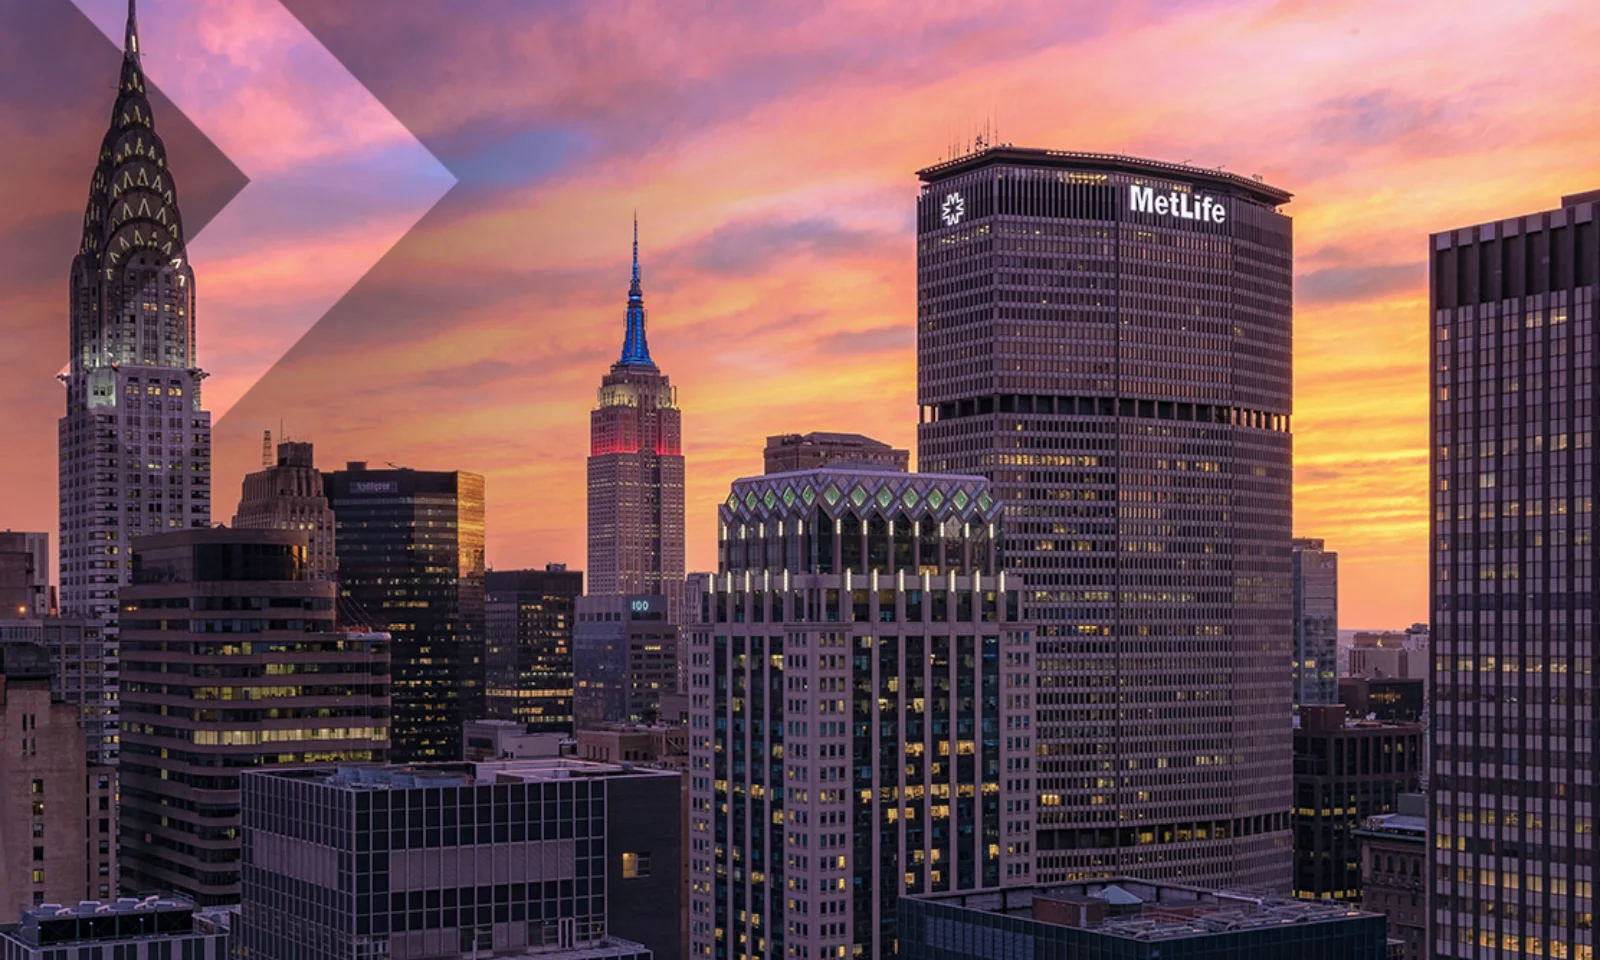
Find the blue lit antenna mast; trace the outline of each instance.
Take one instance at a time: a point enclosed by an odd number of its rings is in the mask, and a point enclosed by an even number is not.
[[[637,214],[634,215],[632,274],[628,298],[625,338],[619,364],[630,365],[655,366],[649,352],[646,334],[646,316],[643,299],[639,255]]]

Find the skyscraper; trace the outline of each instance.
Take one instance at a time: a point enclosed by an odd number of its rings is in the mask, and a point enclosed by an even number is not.
[[[621,356],[601,382],[598,407],[591,413],[591,447],[587,465],[588,517],[588,591],[590,595],[643,594],[668,596],[671,622],[678,624],[685,565],[684,500],[684,460],[681,449],[681,426],[675,391],[651,358],[648,346],[635,220],[632,273]]]
[[[306,531],[236,530],[221,527],[142,538],[135,549],[133,582],[122,589],[123,733],[119,842],[124,894],[180,892],[206,907],[238,902],[240,887],[240,771],[254,767],[384,760],[389,738],[389,635],[338,630],[335,621],[335,584],[311,577],[307,565],[308,536]]]
[[[903,895],[1028,883],[1033,875],[1034,649],[1030,626],[1020,621],[1020,585],[999,568],[1001,505],[981,477],[916,474],[854,466],[737,479],[719,514],[719,565],[690,630],[690,954],[708,960],[888,957],[895,941],[896,901]]]
[[[392,635],[393,719],[390,757],[397,762],[460,759],[463,755],[463,723],[485,716],[484,589],[484,477],[473,473],[405,469],[369,470],[364,462],[350,462],[345,470],[325,475],[325,485],[335,514],[342,615]]]
[[[306,531],[309,537],[308,570],[317,579],[334,580],[337,575],[334,514],[325,494],[323,476],[315,467],[313,443],[301,441],[280,441],[277,445],[275,465],[264,465],[263,469],[244,477],[241,499],[232,523],[236,529],[277,529]]]
[[[1296,710],[1306,704],[1330,704],[1339,702],[1337,660],[1338,630],[1338,553],[1326,550],[1324,540],[1299,538],[1293,540],[1293,604],[1294,658],[1293,664],[1294,704]]]
[[[582,595],[583,574],[552,563],[542,570],[490,570],[485,577],[486,666],[487,716],[522,723],[531,732],[573,732],[575,602]]]
[[[587,729],[602,723],[629,722],[654,723],[668,719],[663,712],[663,701],[679,691],[680,626],[669,621],[669,600],[664,596],[588,596],[578,600],[574,652],[574,715],[578,729]]]
[[[0,531],[0,618],[42,618],[50,615],[52,606],[49,582],[49,556],[48,533]]]
[[[1004,563],[1022,576],[1038,637],[1039,875],[1046,882],[1125,873],[1201,885],[1288,888],[1290,863],[1291,745],[1291,222],[1279,210],[1291,194],[1249,177],[1128,157],[1000,146],[925,168],[917,207],[919,466],[926,471],[984,474],[1006,508]]]
[[[1595,541],[1593,446],[1595,301],[1600,287],[1600,191],[1564,197],[1557,208],[1437,233],[1429,240],[1431,316],[1432,546],[1431,812],[1428,848],[1432,851],[1430,957],[1591,957],[1596,855],[1593,822],[1596,723],[1600,720],[1594,673]]]
[[[197,352],[195,276],[187,256],[174,179],[161,138],[156,132],[140,58],[134,3],[130,0],[122,67],[111,118],[91,180],[80,249],[73,262],[70,281],[71,353],[66,374],[66,414],[59,423],[60,603],[62,611],[115,623],[118,587],[128,581],[134,537],[210,524],[210,417],[201,405]]]

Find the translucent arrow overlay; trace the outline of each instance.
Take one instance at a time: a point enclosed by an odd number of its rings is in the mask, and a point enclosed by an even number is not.
[[[250,180],[247,185],[187,247],[196,273],[198,355],[209,374],[204,402],[218,421],[457,183],[453,175],[277,0],[139,0],[141,54],[147,75]],[[126,0],[72,0],[120,49],[126,17]],[[180,208],[183,201],[183,157],[171,157]]]

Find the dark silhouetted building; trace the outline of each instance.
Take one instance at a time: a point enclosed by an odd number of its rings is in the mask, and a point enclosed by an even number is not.
[[[0,618],[43,618],[52,614],[52,597],[49,581],[49,538],[47,533],[31,533],[0,530]]]
[[[680,774],[564,759],[255,772],[244,777],[244,891],[236,931],[241,960],[273,960],[294,956],[412,960],[466,960],[471,957],[644,958],[682,960],[683,891]]]
[[[1227,893],[1116,876],[1095,881],[999,890],[921,894],[900,900],[900,960],[995,960],[1026,957],[1035,960],[1168,960],[1172,958],[1293,958],[1297,960],[1386,960],[1384,918],[1340,905],[1307,902],[1257,894]]]
[[[1395,812],[1401,795],[1420,791],[1423,771],[1423,727],[1415,723],[1397,724],[1347,719],[1344,705],[1313,705],[1302,709],[1294,733],[1295,804],[1294,895],[1302,899],[1359,901],[1362,893],[1360,843],[1356,833],[1369,817]]]
[[[1362,909],[1387,916],[1390,941],[1404,945],[1398,960],[1429,960],[1426,942],[1428,893],[1427,888],[1428,864],[1426,796],[1406,793],[1399,798],[1395,813],[1370,817],[1356,834],[1361,844],[1362,870]]]
[[[1371,718],[1379,721],[1421,723],[1426,720],[1425,680],[1421,678],[1409,679],[1369,679],[1365,677],[1346,677],[1339,680],[1340,702],[1344,704],[1351,719]]]
[[[684,462],[681,446],[681,416],[674,389],[649,354],[635,221],[632,272],[621,356],[603,379],[591,418],[591,446],[587,463],[588,595],[659,595],[668,597],[675,624],[685,571]]]
[[[1124,873],[1200,885],[1287,889],[1290,873],[1292,605],[1291,454],[1293,240],[1287,192],[1247,176],[1124,156],[996,146],[922,169],[917,211],[918,464],[923,471],[985,475],[994,498],[1007,504],[1003,562],[1023,580],[1024,618],[1038,626],[1038,880],[1052,882]],[[1133,703],[1116,691],[1138,689]]]
[[[403,469],[371,470],[363,462],[351,462],[345,470],[325,475],[325,487],[335,513],[340,589],[345,604],[340,617],[392,635],[393,719],[390,756],[396,762],[461,759],[463,723],[486,716],[484,513],[484,480],[474,473]]]
[[[115,893],[110,830],[96,831],[97,823],[113,814],[95,798],[109,798],[110,768],[87,766],[79,710],[52,693],[50,652],[36,645],[17,643],[0,646],[0,728],[6,732],[0,739],[0,904],[67,902]],[[108,779],[97,792],[94,779],[100,776]]]
[[[1543,955],[1578,957],[1592,953],[1596,862],[1593,830],[1595,727],[1600,721],[1600,697],[1594,693],[1594,586],[1593,440],[1595,301],[1600,289],[1600,190],[1564,197],[1556,208],[1436,233],[1428,243],[1431,314],[1431,731],[1431,955],[1442,958]]]
[[[583,591],[583,574],[552,563],[542,570],[489,571],[485,578],[487,717],[520,722],[530,732],[573,732],[575,602]]]
[[[679,627],[671,622],[669,598],[658,596],[587,596],[578,600],[575,653],[575,713],[579,730],[600,723],[634,722],[653,723],[663,719],[662,700],[678,690],[679,652]]]
[[[141,538],[135,546],[133,582],[122,590],[123,727],[119,843],[124,894],[180,893],[205,907],[237,903],[239,896],[240,773],[251,768],[383,760],[389,743],[389,637],[383,633],[343,631],[335,626],[335,583],[313,578],[308,562],[308,531],[238,530],[222,527]]]
[[[998,553],[1004,508],[982,477],[835,467],[738,479],[718,512],[719,571],[706,584],[690,640],[691,951],[700,957],[879,957],[893,952],[897,900],[903,895],[1029,882],[1033,869],[1034,647],[1031,626],[1021,621],[1020,579],[1003,571]]]
[[[313,443],[304,441],[282,441],[277,444],[275,463],[244,477],[242,495],[232,525],[239,529],[305,530],[309,538],[308,566],[313,578],[337,580],[337,556],[335,542],[335,517],[324,491],[324,476],[315,468]]]
[[[130,579],[134,538],[173,530],[210,527],[211,421],[203,407],[196,330],[196,276],[188,259],[174,173],[155,124],[141,59],[134,10],[130,2],[122,63],[108,130],[102,140],[89,186],[82,237],[70,274],[70,352],[64,380],[66,409],[59,423],[59,576],[61,612],[101,620],[114,630],[119,587]]]
[[[1298,538],[1293,541],[1294,655],[1293,673],[1295,709],[1307,704],[1329,704],[1339,702],[1337,685],[1338,609],[1338,554],[1325,549],[1323,540]]]
[[[867,436],[849,433],[812,432],[805,434],[787,434],[768,437],[764,455],[764,472],[768,474],[809,470],[830,466],[850,466],[906,472],[909,467],[909,451],[895,448]]]

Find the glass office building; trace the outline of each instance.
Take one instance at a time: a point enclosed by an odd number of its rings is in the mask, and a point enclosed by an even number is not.
[[[462,731],[465,721],[485,718],[484,580],[485,574],[484,477],[473,473],[401,469],[369,470],[364,462],[351,462],[345,470],[326,474],[324,488],[334,510],[342,617],[392,635],[393,707],[391,758],[397,762],[453,760],[463,757]]]
[[[923,470],[984,475],[1005,505],[1005,561],[1024,583],[1025,617],[1038,627],[1038,871],[1045,880],[1127,873],[1187,882],[1288,888],[1290,857],[1292,232],[1282,207],[1291,194],[1250,177],[1128,157],[1000,146],[925,168],[917,206],[919,463]]]
[[[1541,956],[1591,960],[1594,949],[1596,701],[1594,677],[1595,523],[1593,506],[1594,306],[1600,283],[1600,191],[1565,197],[1557,208],[1434,234],[1430,242],[1432,398],[1431,750],[1432,956],[1455,958]]]
[[[543,569],[489,571],[485,578],[486,670],[487,715],[491,718],[518,722],[531,732],[571,733],[573,728],[575,604],[583,589],[583,572],[567,570],[563,564],[549,564]]]

